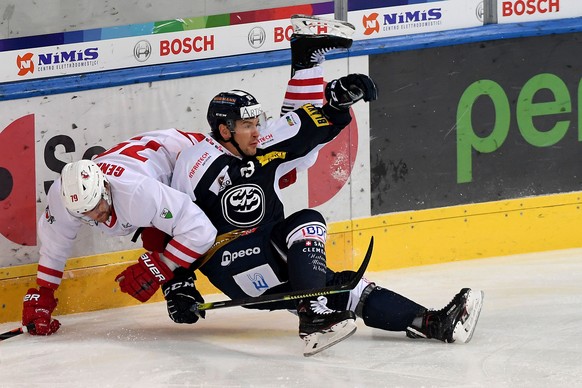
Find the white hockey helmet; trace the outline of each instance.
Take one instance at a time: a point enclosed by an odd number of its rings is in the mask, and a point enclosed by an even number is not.
[[[101,199],[105,198],[109,204],[109,197],[108,192],[105,186],[106,178],[98,166],[93,162],[89,160],[81,160],[79,161],[66,164],[61,173],[61,196],[64,204],[68,211],[73,215],[81,215],[95,208]]]

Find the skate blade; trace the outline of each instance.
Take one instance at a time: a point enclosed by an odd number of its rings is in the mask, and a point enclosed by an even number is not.
[[[474,332],[479,318],[483,303],[484,296],[484,292],[480,290],[470,290],[468,298],[467,296],[466,305],[467,315],[457,323],[453,332],[453,338],[454,342],[468,343],[472,338]]]
[[[355,32],[355,27],[350,23],[340,20],[326,19],[315,16],[305,15],[293,15],[291,18],[291,22],[293,26],[294,33],[306,35],[331,35],[348,38]],[[322,34],[321,32],[323,28],[327,28],[327,34]]]
[[[339,322],[331,327],[327,332],[317,332],[304,337],[303,340],[305,341],[304,356],[307,357],[312,356],[342,341],[355,333],[357,326],[354,319],[346,319],[346,320]]]

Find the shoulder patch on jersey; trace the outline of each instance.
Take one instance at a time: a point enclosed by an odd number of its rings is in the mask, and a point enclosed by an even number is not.
[[[296,123],[293,116],[289,114],[287,115],[286,116],[286,120],[289,126],[294,126]]]
[[[276,159],[285,159],[286,157],[287,152],[283,151],[274,151],[260,156],[256,156],[256,158],[261,165],[261,166],[265,166],[268,163]]]
[[[232,181],[228,173],[229,166],[227,164],[221,171],[208,189],[216,195],[217,195],[227,187],[232,185]]]
[[[323,115],[320,110],[317,109],[314,105],[310,104],[306,104],[301,107],[301,108],[306,111],[317,127],[327,126],[331,124],[330,123]]]
[[[165,208],[161,211],[160,217],[165,219],[169,219],[173,218],[173,215],[169,209]]]
[[[45,219],[49,224],[53,224],[55,221],[55,217],[51,214],[49,206],[47,205],[45,209]]]

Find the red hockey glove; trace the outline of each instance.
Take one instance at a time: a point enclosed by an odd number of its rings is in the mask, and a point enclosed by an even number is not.
[[[145,302],[151,298],[159,288],[161,284],[165,283],[173,277],[172,271],[161,260],[157,252],[144,253],[139,259],[137,263],[128,267],[120,274],[115,279],[119,284],[122,292],[127,293],[141,302]]]
[[[31,335],[49,335],[54,333],[59,329],[60,325],[59,321],[50,317],[57,305],[58,299],[54,299],[54,290],[46,287],[38,287],[40,289],[30,288],[24,298],[22,318],[22,322],[23,326],[27,326]]]

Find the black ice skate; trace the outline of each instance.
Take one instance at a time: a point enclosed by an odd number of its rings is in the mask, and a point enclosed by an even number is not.
[[[311,356],[324,350],[334,345],[352,335],[356,330],[355,317],[355,313],[351,311],[341,311],[333,310],[327,307],[327,298],[320,296],[316,299],[304,300],[300,302],[297,309],[299,320],[299,336],[305,341],[304,356]]]
[[[414,324],[408,327],[406,333],[409,338],[434,338],[449,343],[457,341],[465,343],[470,341],[476,326],[482,306],[484,295],[483,291],[464,288],[457,294],[447,306],[440,310],[428,310],[419,315],[415,321],[420,320],[422,323],[418,326]]]
[[[323,19],[316,17],[301,15],[295,15],[290,18],[294,28],[294,32],[291,39],[292,73],[301,69],[307,69],[320,64],[325,60],[325,55],[332,51],[342,49],[350,49],[353,40],[349,37],[355,29],[354,26],[346,22]]]
[[[317,35],[321,34],[332,35],[348,38],[355,32],[355,26],[348,22],[340,20],[329,19],[308,15],[297,14],[291,16],[290,20],[292,24],[295,34],[308,35]]]

